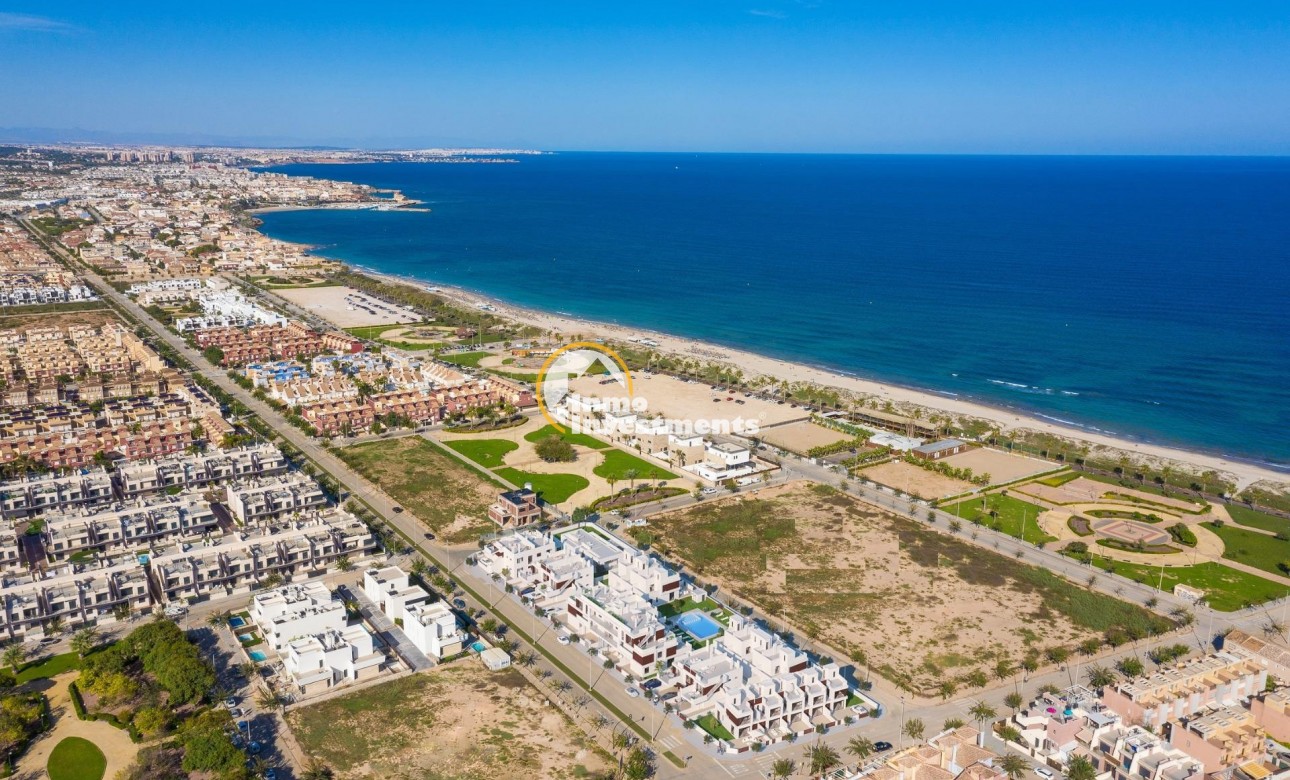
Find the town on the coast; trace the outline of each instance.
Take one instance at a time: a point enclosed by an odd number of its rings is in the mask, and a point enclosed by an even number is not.
[[[369,152],[68,144],[0,146],[0,743],[6,776],[39,777],[65,763],[128,780],[159,778],[823,778],[856,780],[1290,780],[1290,480],[1224,471],[1203,458],[1146,456],[1102,443],[856,390],[693,342],[512,308],[468,293],[366,271],[260,233],[257,212],[286,209],[425,209],[404,193],[260,169],[290,162],[508,163],[529,149]],[[572,345],[599,355],[571,373],[560,397],[544,395],[542,381]],[[621,403],[627,375],[639,405]]]

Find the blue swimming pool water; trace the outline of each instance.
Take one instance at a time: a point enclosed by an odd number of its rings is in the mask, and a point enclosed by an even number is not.
[[[248,624],[246,622],[243,618],[236,616],[229,618],[229,623],[230,627],[235,628],[240,628]]]
[[[476,641],[470,645],[470,649],[475,652],[479,653],[486,649],[485,645],[481,641]]]
[[[262,662],[267,660],[267,655],[262,651],[257,650],[253,650],[249,652],[249,657],[253,660],[258,662]]]
[[[254,640],[255,636],[249,633],[244,634],[239,634],[238,637],[239,641],[244,642],[250,642]]]
[[[684,614],[676,619],[675,623],[697,640],[705,640],[717,636],[722,630],[720,625],[712,618],[706,614],[696,611],[692,611]]]

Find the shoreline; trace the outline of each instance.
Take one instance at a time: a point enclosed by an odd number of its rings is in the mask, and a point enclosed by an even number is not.
[[[1223,454],[1184,449],[1180,447],[1130,439],[1046,419],[1040,413],[1007,408],[926,389],[913,388],[847,374],[838,370],[799,363],[651,329],[612,324],[518,305],[485,293],[414,277],[389,273],[330,257],[361,272],[387,282],[408,285],[427,291],[431,288],[444,298],[472,310],[480,302],[493,306],[492,315],[549,331],[617,341],[644,337],[659,342],[656,351],[735,366],[749,375],[763,375],[790,382],[807,382],[905,406],[920,407],[932,411],[987,420],[1004,432],[1024,429],[1049,434],[1124,453],[1147,462],[1173,461],[1201,471],[1213,470],[1232,477],[1240,491],[1256,483],[1290,484],[1290,473],[1279,471],[1265,464]]]
[[[333,203],[309,205],[279,205],[267,206],[244,210],[244,213],[254,215],[258,214],[318,210],[322,211],[337,210],[370,211],[395,212],[401,211],[410,212],[431,212],[430,208],[422,206],[422,202],[418,200],[408,199],[390,200]]]

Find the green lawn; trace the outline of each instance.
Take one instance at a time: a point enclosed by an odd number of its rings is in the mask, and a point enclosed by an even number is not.
[[[47,769],[50,780],[101,780],[105,773],[107,763],[105,755],[94,743],[80,737],[66,737],[55,746],[48,760]]]
[[[1290,595],[1290,587],[1212,561],[1192,566],[1164,567],[1162,591],[1171,592],[1175,584],[1181,583],[1204,590],[1209,604],[1214,610],[1226,612],[1238,610],[1249,604],[1256,604]],[[1113,563],[1116,572],[1154,587],[1161,587],[1161,568],[1156,566],[1118,562]],[[1099,567],[1105,562],[1100,558],[1097,563]]]
[[[1035,481],[1041,484],[1052,487],[1058,487],[1079,478],[1082,475],[1078,472],[1068,471],[1037,480]]]
[[[561,433],[553,426],[549,424],[524,436],[525,440],[535,443],[540,440],[552,435],[558,435],[565,441],[571,444],[587,447],[593,449],[603,449],[610,445],[586,434]]]
[[[983,524],[989,526],[997,524],[998,530],[1021,539],[1023,523],[1025,533],[1024,540],[1031,543],[1054,541],[1055,538],[1043,532],[1036,520],[1043,508],[1031,503],[1000,494],[990,494],[985,496],[973,498],[947,506],[941,507],[944,511],[962,518],[967,523],[979,518]],[[990,516],[991,511],[996,513],[995,517]]]
[[[474,540],[481,534],[496,528],[487,518],[487,509],[499,491],[505,489],[501,483],[487,478],[422,438],[412,436],[364,443],[334,450],[349,466],[377,485],[436,532],[441,532],[462,517],[478,519],[465,528],[456,528],[445,540],[455,543]]]
[[[1157,506],[1174,512],[1183,511],[1188,511],[1193,514],[1203,511],[1208,505],[1200,502],[1189,492],[1177,487],[1173,487],[1167,491],[1162,487],[1150,481],[1139,482],[1129,477],[1121,478],[1110,477],[1091,473],[1081,473],[1080,476],[1112,486],[1111,492],[1117,492],[1112,488],[1117,487],[1129,488],[1137,491],[1194,504],[1198,507],[1191,510],[1182,510],[1163,504]],[[1122,494],[1125,500],[1135,503],[1147,504],[1147,500],[1135,498]]]
[[[49,678],[70,670],[79,668],[80,660],[77,654],[69,652],[61,655],[56,655],[42,661],[33,661],[21,667],[16,677],[17,683],[22,684],[37,679]]]
[[[478,368],[481,359],[489,356],[494,353],[483,351],[477,352],[469,352],[440,355],[439,359],[446,362],[466,367]]]
[[[702,602],[697,603],[691,598],[669,602],[660,606],[658,610],[659,614],[664,617],[672,617],[690,611],[698,609],[706,613],[720,608],[719,604],[706,596]]]
[[[471,440],[444,441],[446,446],[467,458],[488,468],[496,468],[502,466],[506,455],[518,448],[518,444],[506,440],[492,439],[485,439]]]
[[[1201,525],[1220,536],[1224,544],[1224,558],[1255,567],[1279,576],[1285,576],[1278,564],[1290,565],[1290,541],[1284,541],[1260,532],[1229,525],[1218,527],[1214,524],[1206,522]]]
[[[715,716],[709,713],[698,718],[695,722],[697,726],[709,734],[716,738],[729,741],[733,739],[733,735],[715,718]]]
[[[636,481],[657,479],[666,480],[678,479],[678,476],[657,465],[618,449],[610,449],[604,452],[604,461],[593,469],[593,473],[603,478],[624,481],[628,480],[627,471],[636,471],[635,477]]]
[[[1273,532],[1290,534],[1290,519],[1283,518],[1261,512],[1236,504],[1228,504],[1226,508],[1233,521],[1241,525],[1256,528]]]
[[[518,486],[529,483],[544,501],[551,504],[561,504],[574,494],[588,487],[590,483],[587,479],[579,475],[562,473],[548,474],[525,472],[508,467],[494,470],[497,475]]]

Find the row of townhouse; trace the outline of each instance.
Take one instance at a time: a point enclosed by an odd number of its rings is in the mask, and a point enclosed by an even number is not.
[[[229,450],[213,450],[203,453],[128,464],[116,469],[114,481],[119,494],[126,499],[171,489],[186,489],[208,485],[214,483],[280,474],[288,470],[288,463],[278,447],[271,443],[265,442]]]
[[[0,516],[7,518],[21,518],[47,511],[66,511],[78,506],[104,504],[114,499],[112,476],[103,467],[65,474],[48,473],[37,475],[29,475],[0,483]]]
[[[356,560],[376,552],[377,540],[369,527],[348,513],[335,509],[303,513],[300,518],[285,525],[223,538],[206,540],[187,549],[177,545],[155,550],[150,555],[148,570],[159,600],[166,603],[183,602],[250,591],[274,575],[287,580],[298,574],[311,575],[320,573],[342,558]]]
[[[91,288],[79,282],[68,285],[60,283],[37,283],[31,278],[14,278],[7,274],[4,278],[0,278],[0,306],[19,306],[96,300],[98,296]],[[21,277],[29,277],[25,273]]]
[[[10,377],[11,384],[0,397],[0,401],[11,407],[66,404],[89,404],[116,399],[132,399],[142,396],[155,396],[178,389],[182,383],[180,376],[170,368],[159,372],[147,372],[139,374],[95,375],[79,379],[74,385],[62,384],[50,377],[32,382],[17,379],[15,374]],[[0,369],[3,369],[3,358],[0,356]]]
[[[248,328],[222,327],[197,330],[194,335],[195,341],[200,348],[217,347],[224,352],[223,365],[231,366],[277,358],[301,359],[311,357],[327,351],[321,335],[296,322],[292,321],[282,325],[256,325]]]
[[[25,569],[25,562],[22,555],[21,544],[22,537],[17,528],[0,525],[0,573],[18,573]]]
[[[341,685],[375,677],[385,661],[385,655],[375,647],[371,634],[360,624],[350,624],[347,610],[338,597],[318,581],[298,585],[290,584],[254,596],[249,613],[253,622],[260,628],[265,640],[282,659],[284,669],[291,678],[298,694],[307,696]]]
[[[366,596],[393,621],[397,623],[414,646],[428,657],[437,661],[462,652],[467,636],[459,626],[456,616],[449,605],[418,585],[412,583],[410,577],[400,567],[371,568],[365,571],[363,585]]]
[[[486,544],[475,560],[485,572],[502,579],[536,607],[554,614],[601,656],[632,679],[655,678],[662,684],[654,693],[676,697],[679,714],[688,719],[711,714],[734,735],[740,749],[843,722],[851,690],[836,663],[819,664],[772,632],[737,614],[724,613],[724,624],[703,612],[707,594],[688,585],[666,564],[586,524],[541,533],[523,528]],[[671,618],[659,609],[667,605]]]
[[[114,622],[129,613],[145,611],[150,604],[147,577],[137,558],[129,555],[113,560],[104,560],[93,566],[64,566],[48,572],[34,572],[22,577],[5,576],[0,586],[0,635],[7,639],[23,641],[44,636],[53,621],[59,621],[64,629],[75,629],[81,626]]]
[[[89,467],[100,453],[114,454],[129,461],[162,457],[186,451],[194,442],[191,421],[185,418],[92,429],[73,433],[55,433],[39,434],[22,438],[0,440],[0,464],[24,457],[40,461],[50,468],[59,469]]]
[[[267,397],[292,407],[323,402],[335,402],[359,397],[359,388],[346,377],[328,377],[310,378],[306,377],[272,381],[265,386]]]
[[[146,502],[141,501],[129,506],[121,505],[99,510],[85,509],[69,514],[47,514],[41,534],[46,556],[51,562],[59,562],[90,553],[113,553],[122,548],[134,549],[140,546],[161,543],[171,539],[194,540],[218,531],[218,520],[209,503],[200,494],[191,493],[184,495],[154,497]]]
[[[1056,693],[1044,693],[1012,716],[1010,723],[1019,735],[1018,747],[1052,767],[1065,770],[1077,755],[1091,760],[1102,780],[1187,780],[1239,772],[1249,780],[1263,780],[1268,774],[1264,722],[1281,733],[1290,732],[1290,720],[1279,705],[1280,693],[1265,691],[1263,682],[1254,690],[1244,686],[1263,675],[1251,674],[1250,661],[1218,653],[1187,661],[1165,671],[1174,672],[1167,687],[1162,681],[1144,682],[1157,674],[1117,686],[1143,693],[1138,699],[1109,687],[1099,696],[1078,685]]]
[[[324,506],[327,502],[326,494],[317,482],[301,472],[288,472],[278,475],[231,482],[225,486],[226,505],[236,521],[243,525],[292,513],[299,513]]]
[[[420,390],[400,390],[375,394],[366,399],[351,398],[309,404],[302,407],[301,414],[321,436],[361,431],[369,429],[377,417],[393,414],[407,418],[415,424],[431,424],[439,422],[453,414],[464,413],[476,407],[493,405],[504,402],[520,406],[532,406],[532,394],[511,392],[503,386],[488,379],[472,383],[430,391]]]

